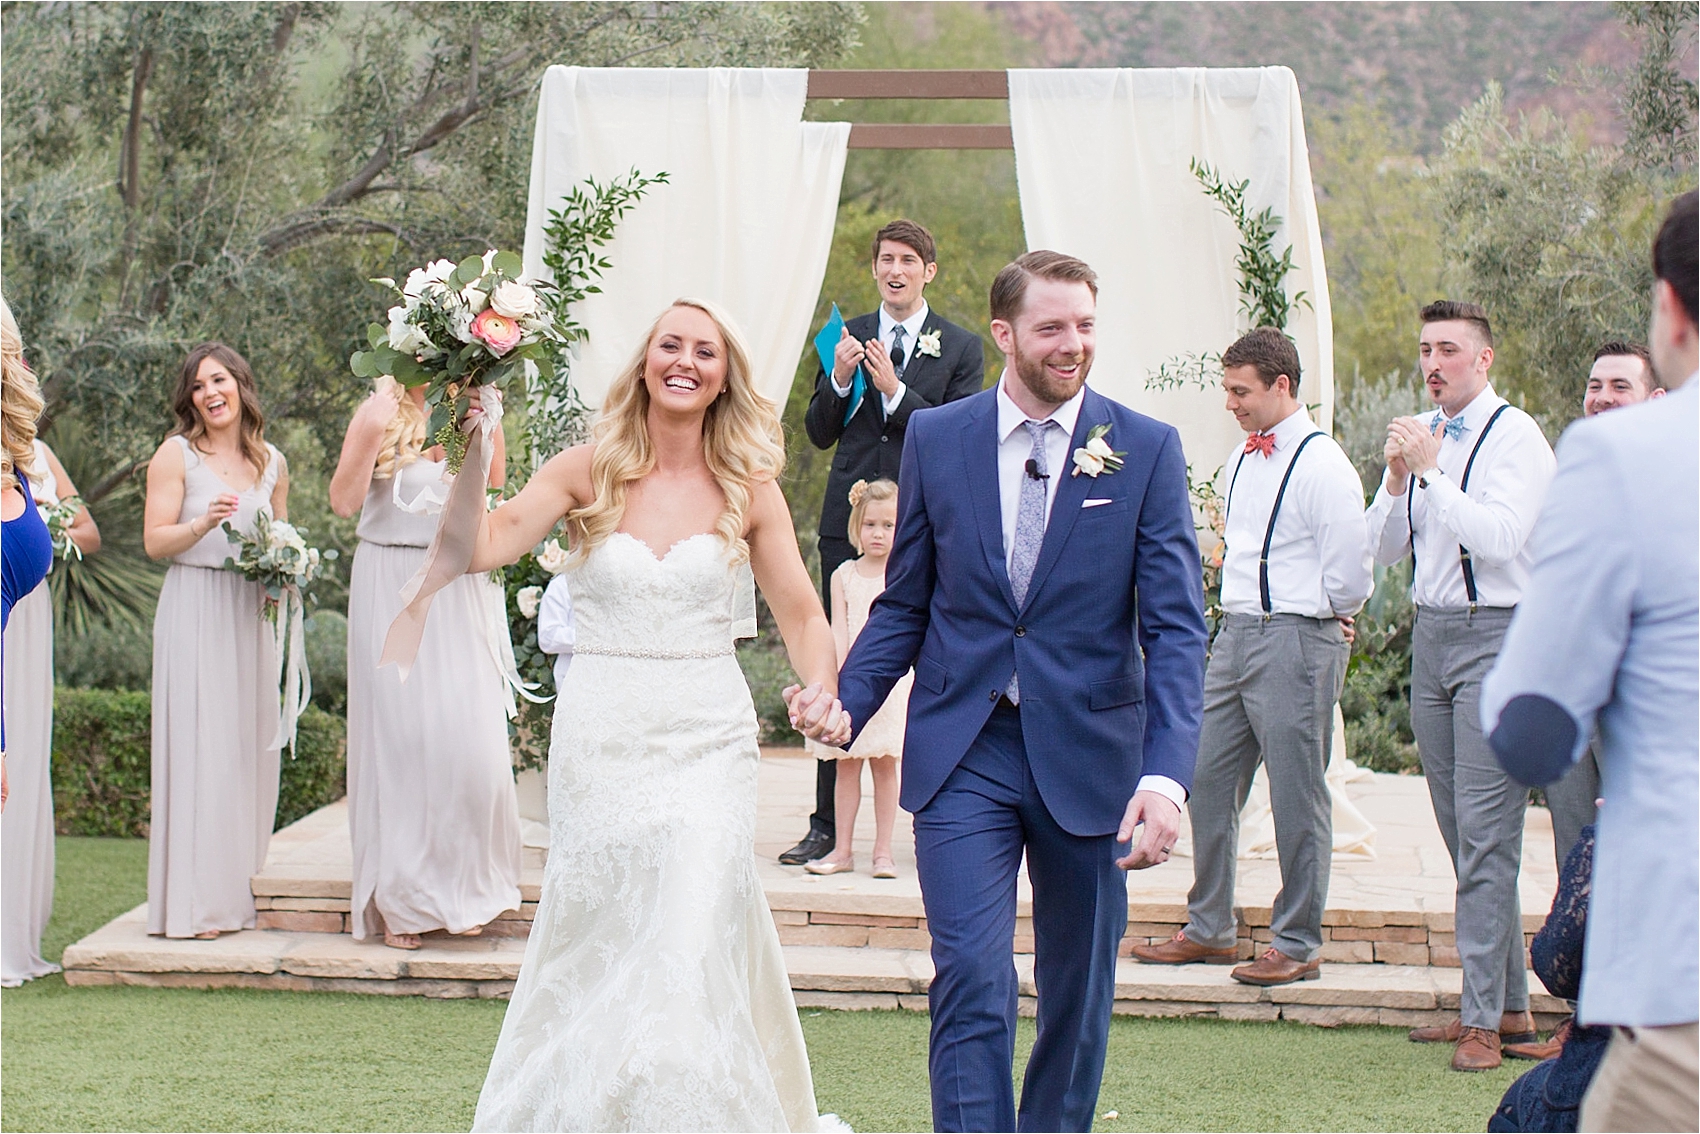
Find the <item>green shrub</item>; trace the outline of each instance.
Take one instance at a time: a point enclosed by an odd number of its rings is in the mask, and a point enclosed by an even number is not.
[[[149,821],[151,766],[151,702],[147,692],[61,687],[56,688],[52,775],[57,833],[65,835],[120,837],[147,837]],[[311,705],[299,720],[295,757],[284,754],[276,826],[281,827],[339,798],[345,793],[346,731],[343,719]]]
[[[145,837],[148,832],[151,765],[151,704],[148,692],[58,686],[55,691],[52,772],[56,832],[62,835],[122,837]]]
[[[345,716],[347,695],[347,616],[337,611],[322,608],[314,611],[305,621],[305,651],[313,688],[312,703],[330,713]]]
[[[1345,722],[1348,754],[1354,762],[1375,771],[1408,774],[1420,773],[1421,766],[1410,725],[1411,638],[1415,612],[1409,598],[1411,565],[1409,558],[1390,568],[1376,568],[1375,591],[1357,620],[1357,632],[1340,703]]]

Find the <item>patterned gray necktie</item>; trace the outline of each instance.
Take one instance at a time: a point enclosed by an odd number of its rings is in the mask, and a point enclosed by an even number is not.
[[[1048,468],[1045,439],[1048,430],[1060,427],[1053,419],[1040,422],[1029,420],[1023,423],[1032,440],[1028,469],[1022,475],[1013,545],[1010,562],[1010,580],[1018,608],[1024,603],[1043,540],[1046,523]],[[1012,702],[1019,703],[1018,679],[1013,676],[1005,693]]]
[[[906,333],[904,326],[899,324],[894,327],[892,348],[889,356],[893,364],[895,372],[900,378],[906,368],[907,359],[904,347],[904,341]]]

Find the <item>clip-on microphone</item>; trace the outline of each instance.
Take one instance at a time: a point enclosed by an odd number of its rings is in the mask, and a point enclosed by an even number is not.
[[[1026,473],[1031,479],[1038,480],[1042,480],[1049,479],[1049,473],[1042,473],[1038,471],[1038,464],[1035,458],[1028,458],[1025,464],[1025,469]]]

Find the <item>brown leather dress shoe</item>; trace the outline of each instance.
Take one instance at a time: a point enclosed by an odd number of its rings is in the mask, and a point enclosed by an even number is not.
[[[1573,1016],[1561,1022],[1547,1041],[1522,1043],[1502,1042],[1502,1051],[1504,1055],[1520,1059],[1539,1061],[1557,1057],[1561,1052],[1565,1042],[1573,1028]]]
[[[1299,981],[1319,979],[1320,961],[1303,962],[1286,956],[1274,948],[1268,948],[1255,962],[1235,968],[1230,975],[1239,982],[1253,985],[1270,986],[1292,983]]]
[[[1455,1048],[1450,1067],[1458,1071],[1482,1071],[1498,1068],[1502,1062],[1500,1034],[1487,1029],[1475,1028],[1464,1028]]]
[[[1538,1038],[1531,1015],[1526,1011],[1502,1013],[1499,1034],[1501,1043],[1534,1043]],[[1409,1031],[1408,1038],[1412,1043],[1457,1043],[1462,1037],[1464,1029],[1459,1018],[1454,1017],[1444,1025],[1420,1027]]]
[[[1216,948],[1204,946],[1187,939],[1183,928],[1175,933],[1169,941],[1154,946],[1140,945],[1134,946],[1131,951],[1132,956],[1144,963],[1177,965],[1201,962],[1211,964],[1234,964],[1238,958],[1237,947]]]

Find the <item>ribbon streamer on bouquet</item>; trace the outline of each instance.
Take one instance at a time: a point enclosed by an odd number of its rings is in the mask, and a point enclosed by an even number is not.
[[[503,677],[507,716],[511,721],[518,718],[516,694],[535,704],[543,704],[553,699],[552,695],[537,695],[531,691],[540,687],[538,683],[525,681],[518,672],[507,617],[505,592],[494,582],[485,577],[482,589],[485,637],[492,661]]]
[[[297,588],[291,586],[284,589],[279,604],[274,631],[279,670],[280,715],[278,730],[270,747],[278,749],[289,747],[292,760],[296,753],[297,721],[310,701],[311,683],[304,643],[304,602]]]
[[[438,526],[420,569],[401,590],[403,607],[388,631],[378,666],[395,663],[403,683],[409,675],[423,637],[427,614],[434,595],[469,568],[486,507],[486,491],[495,438],[502,414],[501,395],[494,386],[481,387],[480,412],[470,434],[460,472],[455,476],[442,510]]]
[[[399,466],[392,475],[392,500],[397,509],[406,514],[428,516],[436,516],[442,513],[452,489],[453,479],[445,469],[443,477],[422,486],[411,501],[404,499],[402,489],[403,478]]]

